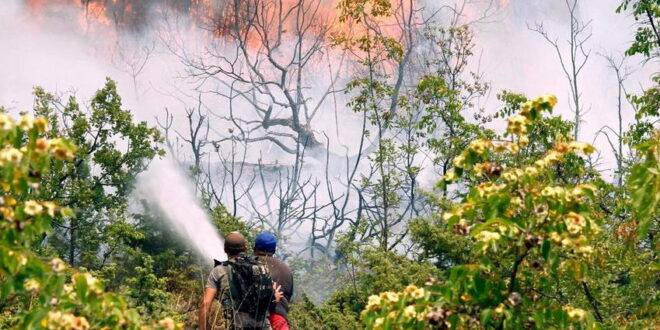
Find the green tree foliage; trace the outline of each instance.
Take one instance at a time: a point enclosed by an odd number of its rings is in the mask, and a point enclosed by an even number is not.
[[[632,166],[628,180],[629,189],[631,194],[631,207],[633,211],[633,215],[638,223],[638,238],[644,238],[649,231],[652,222],[657,222],[658,216],[658,205],[660,202],[660,165],[659,161],[660,155],[660,132],[656,132],[656,136],[647,142],[642,144],[637,147],[642,155],[642,160],[638,163]]]
[[[654,56],[653,52],[660,46],[660,1],[656,0],[624,0],[617,9],[617,12],[625,11],[630,9],[635,20],[640,23],[635,35],[635,39],[632,45],[626,52],[627,55],[642,54],[647,57]]]
[[[108,259],[98,257],[104,254],[103,245],[108,242],[118,243],[139,236],[127,221],[126,211],[136,174],[144,170],[153,157],[163,153],[159,145],[161,138],[159,131],[145,122],[134,123],[131,111],[122,108],[121,98],[118,94],[115,82],[107,80],[106,85],[94,95],[87,110],[83,109],[74,97],[70,97],[64,105],[55,95],[46,92],[40,88],[35,89],[35,103],[34,114],[49,119],[48,137],[64,136],[79,148],[77,158],[71,163],[53,165],[45,179],[39,196],[74,209],[77,215],[63,222],[55,221],[53,233],[43,239],[72,265],[96,269],[101,268]],[[111,253],[118,246],[114,244],[108,248]]]
[[[445,184],[458,181],[463,176],[481,182],[472,186],[459,205],[443,213],[442,218],[460,234],[467,234],[474,238],[475,258],[468,263],[452,267],[445,281],[425,288],[411,287],[399,293],[389,292],[371,298],[371,302],[364,315],[364,320],[373,327],[393,328],[398,324],[420,328],[432,323],[439,326],[460,325],[471,327],[568,327],[569,323],[593,320],[585,310],[542,297],[554,294],[559,279],[570,279],[576,282],[583,281],[588,260],[593,251],[590,241],[599,228],[598,219],[593,218],[590,205],[598,188],[588,183],[568,184],[559,181],[552,168],[569,155],[578,152],[589,154],[594,150],[589,144],[560,140],[539,159],[519,157],[530,146],[528,135],[534,123],[542,121],[542,111],[551,111],[556,101],[553,97],[542,97],[522,104],[520,112],[508,121],[507,131],[503,136],[493,140],[478,139],[471,142],[466,150],[454,159],[454,169],[445,176]],[[492,167],[501,167],[499,174],[491,171]]]
[[[302,301],[296,304],[291,314],[292,325],[302,325],[315,324],[311,329],[358,329],[360,312],[366,305],[368,296],[392,288],[401,289],[410,284],[421,285],[430,278],[440,276],[439,270],[428,263],[421,263],[408,259],[404,256],[388,251],[373,247],[361,247],[353,244],[349,244],[341,249],[345,257],[338,280],[333,283],[325,283],[319,285],[318,278],[327,278],[322,274],[311,274],[312,279],[316,280],[316,287],[313,283],[302,286],[298,285],[299,290],[308,290],[312,293],[316,290],[321,290],[317,286],[334,285],[334,291],[327,300],[317,306],[306,296],[306,291],[302,293]],[[296,281],[305,280],[305,275],[297,273]]]
[[[31,251],[31,246],[48,232],[56,219],[61,220],[75,216],[70,208],[60,206],[52,201],[40,199],[42,189],[48,189],[46,179],[52,169],[62,168],[74,161],[76,147],[68,139],[50,138],[48,120],[25,115],[15,121],[4,113],[0,113],[0,166],[2,170],[0,208],[0,311],[3,315],[10,313],[14,315],[5,322],[2,327],[66,329],[117,328],[137,329],[146,326],[137,312],[128,308],[126,301],[117,295],[105,293],[101,281],[88,273],[68,268],[65,262],[58,258],[45,261]],[[161,321],[152,328],[174,329],[176,325],[170,318]]]
[[[659,296],[656,285],[657,263],[654,251],[657,247],[653,237],[639,247],[629,246],[630,223],[621,224],[618,219],[608,217],[600,211],[609,209],[598,196],[614,188],[585,167],[586,162],[575,153],[587,155],[595,150],[589,144],[570,141],[570,127],[557,118],[543,118],[542,112],[551,111],[556,101],[553,97],[542,97],[530,101],[523,97],[505,93],[503,99],[510,101],[502,114],[510,114],[513,107],[519,107],[518,113],[508,120],[507,133],[492,140],[475,139],[453,162],[454,168],[446,174],[440,187],[459,182],[470,187],[457,204],[440,204],[443,221],[422,220],[411,223],[414,239],[431,259],[449,267],[445,278],[421,286],[411,285],[402,290],[393,288],[371,297],[361,316],[368,328],[380,329],[444,327],[516,328],[539,327],[646,327],[658,320],[658,311],[652,302]],[[645,156],[634,166],[629,183],[633,213],[647,226],[651,219],[657,220],[657,142],[650,142],[641,147]],[[453,244],[460,241],[469,238],[461,247],[468,250],[459,257]],[[647,293],[642,296],[634,295],[634,291]]]

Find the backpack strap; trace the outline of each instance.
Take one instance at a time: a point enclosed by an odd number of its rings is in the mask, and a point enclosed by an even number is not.
[[[235,305],[234,298],[238,297],[239,294],[238,289],[235,285],[234,280],[235,275],[234,264],[232,261],[228,260],[223,263],[226,265],[229,288],[230,297],[231,301],[231,309],[234,310],[238,307],[236,306]]]
[[[214,260],[217,264],[218,263],[226,269],[226,273],[229,293],[224,296],[224,300],[220,301],[222,309],[224,319],[227,325],[227,329],[235,329],[235,315],[237,311],[234,298],[238,296],[238,293],[233,282],[234,276],[233,263],[229,260],[221,262]]]

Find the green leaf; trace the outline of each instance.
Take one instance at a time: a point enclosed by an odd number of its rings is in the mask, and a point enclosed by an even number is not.
[[[549,256],[551,246],[551,242],[547,239],[545,239],[542,244],[541,251],[541,253],[544,259],[547,261]]]
[[[480,317],[481,325],[486,327],[492,317],[493,311],[492,309],[485,309],[480,313]]]

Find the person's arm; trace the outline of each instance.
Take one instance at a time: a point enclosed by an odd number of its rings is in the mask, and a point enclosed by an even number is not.
[[[207,316],[211,305],[217,292],[215,288],[206,287],[205,289],[200,307],[198,325],[199,329],[205,330],[208,329]]]

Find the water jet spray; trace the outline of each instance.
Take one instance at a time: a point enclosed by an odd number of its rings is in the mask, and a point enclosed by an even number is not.
[[[201,206],[188,179],[171,159],[166,158],[153,160],[147,170],[139,175],[137,182],[137,192],[141,198],[145,199],[161,211],[164,221],[174,229],[187,246],[191,247],[209,262],[215,259],[220,260],[227,260],[223,247],[223,240],[212,223],[207,213]]]

